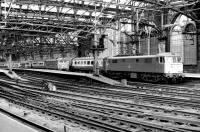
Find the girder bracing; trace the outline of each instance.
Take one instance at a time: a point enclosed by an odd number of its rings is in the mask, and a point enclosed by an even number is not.
[[[121,4],[116,2],[116,0],[111,0],[110,2],[92,1],[77,1],[73,0],[65,1],[55,1],[49,0],[45,1],[35,0],[18,0],[8,3],[4,3],[6,7],[2,7],[1,9],[4,16],[1,25],[6,24],[6,28],[2,27],[2,29],[22,30],[26,29],[34,32],[35,31],[51,33],[60,33],[63,29],[64,32],[80,30],[81,28],[86,29],[94,28],[94,11],[96,5],[96,10],[98,17],[98,22],[97,27],[102,25],[102,21],[107,21],[112,22],[124,18],[130,18],[133,8],[135,10],[141,8],[143,11],[146,7],[146,10],[152,10],[151,7],[153,6],[146,4],[142,4],[130,1],[125,4]]]
[[[61,45],[77,44],[76,41],[77,37],[88,37],[86,36],[79,36],[79,33],[94,34],[93,30],[96,28],[113,28],[116,30],[121,30],[116,26],[111,25],[120,23],[127,24],[133,23],[137,25],[142,23],[151,26],[150,21],[154,21],[158,13],[162,14],[163,9],[167,9],[184,14],[190,17],[194,20],[198,21],[196,17],[189,12],[181,10],[182,7],[189,6],[193,5],[198,0],[192,0],[188,1],[184,0],[121,0],[1,0],[0,10],[1,18],[0,23],[0,27],[1,33],[6,35],[1,35],[1,45],[5,45],[5,43],[9,43],[8,40],[10,32],[14,32],[22,34],[26,34],[26,37],[19,37],[17,42],[10,42],[10,43],[24,45],[24,43],[30,43],[36,44],[41,43],[45,43]],[[50,40],[44,42],[41,38],[47,38]],[[153,27],[158,29],[161,27],[153,25],[155,26]],[[27,39],[30,39],[31,37],[32,41],[28,42]],[[51,41],[52,38],[56,40]],[[57,37],[60,35],[61,37]]]

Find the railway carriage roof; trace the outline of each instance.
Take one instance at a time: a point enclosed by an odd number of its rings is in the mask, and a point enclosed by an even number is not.
[[[70,60],[70,58],[59,58],[55,59],[48,59],[44,61],[51,61],[64,60]]]
[[[30,60],[28,61],[19,61],[22,63],[29,63],[33,61]]]
[[[74,60],[94,60],[94,58],[92,57],[81,57],[77,58],[72,59]],[[103,58],[99,58],[97,59],[101,59]]]

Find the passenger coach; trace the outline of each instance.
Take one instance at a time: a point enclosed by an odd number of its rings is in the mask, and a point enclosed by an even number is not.
[[[45,60],[45,68],[49,69],[62,70],[67,70],[68,72],[70,64],[70,59],[66,59],[60,58],[58,59],[53,59]]]
[[[71,66],[70,70],[73,71],[78,71],[89,72],[93,72],[93,70],[94,58],[92,57],[78,57],[80,58],[75,58],[71,60]],[[102,58],[98,58],[98,65],[100,70],[102,69],[103,61],[103,59]]]

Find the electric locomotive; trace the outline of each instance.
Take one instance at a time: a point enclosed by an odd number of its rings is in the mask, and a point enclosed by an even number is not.
[[[176,83],[182,81],[183,77],[184,77],[183,72],[183,66],[182,61],[180,56],[175,55],[171,53],[162,53],[162,54],[143,56],[130,56],[116,57],[112,57],[104,58],[103,63],[103,74],[112,78],[114,77],[123,78],[130,78],[139,79],[143,81],[152,82],[161,82],[159,81],[165,82],[172,81],[170,82]]]

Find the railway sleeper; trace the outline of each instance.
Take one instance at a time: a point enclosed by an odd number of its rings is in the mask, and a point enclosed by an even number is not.
[[[123,125],[124,125],[124,124],[123,123]]]

